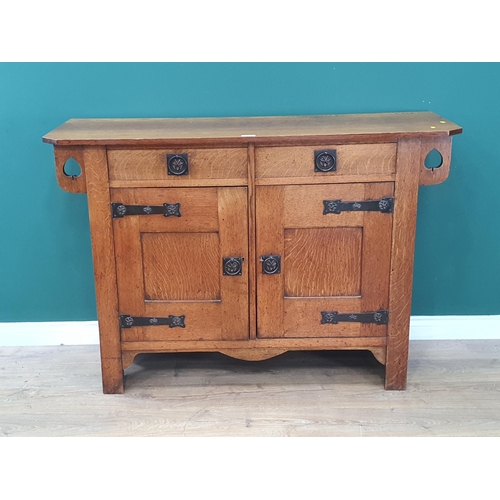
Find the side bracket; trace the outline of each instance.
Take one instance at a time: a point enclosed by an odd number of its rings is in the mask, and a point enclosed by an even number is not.
[[[54,150],[56,169],[56,174],[59,186],[65,191],[73,193],[87,193],[84,159],[84,147],[54,146]],[[67,175],[64,171],[64,167],[66,163],[71,157],[80,164],[81,172],[80,176],[73,176]]]
[[[440,137],[436,138],[421,138],[421,145],[420,170],[419,185],[430,185],[442,183],[447,179],[450,171],[451,155],[452,137]],[[437,168],[426,168],[424,163],[427,156],[433,149],[437,150],[442,155],[442,164]]]

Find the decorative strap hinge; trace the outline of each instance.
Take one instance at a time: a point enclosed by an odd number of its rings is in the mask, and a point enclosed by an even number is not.
[[[378,211],[382,213],[392,213],[394,206],[394,198],[383,198],[379,200],[358,201],[350,202],[344,202],[341,200],[323,200],[324,208],[323,215],[330,214],[339,214],[346,211]]]
[[[111,203],[112,211],[112,218],[122,218],[131,215],[146,215],[161,214],[167,217],[174,216],[181,217],[180,208],[180,203],[171,204],[165,203],[161,206],[143,205],[125,205],[121,203]]]
[[[337,324],[340,322],[350,322],[371,323],[383,325],[388,324],[389,314],[388,310],[380,310],[375,312],[361,313],[350,313],[340,314],[336,311],[328,311],[330,312],[322,311],[321,314],[321,324]]]
[[[185,318],[185,315],[177,316],[170,315],[166,318],[162,317],[136,317],[128,315],[119,315],[120,325],[121,328],[127,328],[143,326],[154,326],[167,325],[171,328],[178,327],[185,328],[186,326],[184,322]]]

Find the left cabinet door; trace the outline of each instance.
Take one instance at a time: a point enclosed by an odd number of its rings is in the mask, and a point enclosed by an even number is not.
[[[156,188],[112,189],[111,194],[118,288],[122,341],[207,340],[244,340],[248,338],[249,315],[248,300],[248,234],[247,187],[223,187],[219,188]]]

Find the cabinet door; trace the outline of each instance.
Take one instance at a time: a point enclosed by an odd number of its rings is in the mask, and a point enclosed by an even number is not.
[[[301,337],[326,337],[385,336],[387,331],[385,312],[388,307],[392,221],[393,183],[358,184],[258,186],[256,192],[257,232],[257,256],[261,258],[257,270],[257,288],[258,338]]]
[[[112,202],[120,317],[123,341],[153,340],[235,340],[248,338],[248,250],[247,189],[243,187],[228,188],[112,189]]]

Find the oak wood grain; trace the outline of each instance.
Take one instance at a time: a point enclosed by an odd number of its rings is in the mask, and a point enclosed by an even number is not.
[[[218,351],[227,356],[237,359],[248,361],[260,361],[270,359],[286,352],[286,349],[278,349],[264,348],[256,349],[249,348],[245,349],[230,349]]]
[[[362,310],[367,311],[389,310],[389,316],[391,316],[391,311],[389,307],[389,279],[391,266],[392,234],[393,218],[392,214],[377,212],[366,212],[363,223],[363,247],[361,268],[362,272]],[[373,184],[365,184],[365,199],[378,199],[394,196],[394,183],[375,183]],[[360,336],[380,335],[380,326],[376,324],[362,324]],[[393,203],[400,203],[399,199]]]
[[[119,305],[119,313],[135,316],[145,316],[144,304],[145,290],[143,266],[139,265],[143,260],[143,255],[140,234],[139,217],[134,217],[130,216],[113,220],[114,237],[115,245],[115,256]],[[133,200],[133,193],[130,193],[128,198]]]
[[[360,142],[371,139],[383,142],[394,141],[402,137],[447,136],[461,133],[462,129],[458,126],[431,112],[411,112],[407,113],[389,113],[272,117],[186,118],[130,119],[72,119],[44,136],[42,141],[57,145],[101,145],[158,146],[172,144],[193,144],[199,147],[203,145],[244,144],[251,142],[257,142],[261,144],[272,143],[284,138],[302,139],[306,138],[323,143],[335,143],[338,138]]]
[[[279,255],[283,260],[284,252],[283,227],[284,209],[284,188],[279,186],[258,186],[256,190],[256,214],[257,222],[256,243],[258,264],[257,271],[257,338],[279,337],[283,329],[284,312],[283,307],[284,285],[284,277],[282,273],[269,275],[262,272],[262,266],[261,257],[268,255]]]
[[[323,338],[259,339],[243,341],[209,340],[192,341],[180,340],[147,342],[139,341],[126,341],[122,342],[122,348],[125,351],[150,352],[178,352],[182,351],[195,352],[204,352],[217,351],[229,349],[264,349],[273,348],[290,350],[355,349],[370,349],[373,347],[382,347],[386,345],[386,336],[379,337],[355,337]]]
[[[138,352],[130,351],[122,351],[122,361],[123,369],[125,370],[131,366],[134,361],[136,356],[137,356]]]
[[[385,346],[383,347],[373,347],[369,349],[377,360],[380,363],[384,365],[386,364],[386,348]]]
[[[142,258],[144,278],[144,300],[150,300],[181,301],[186,300],[221,300],[221,251],[218,233],[181,233],[169,232],[167,233],[142,233],[141,240],[143,254]]]
[[[253,144],[248,144],[248,151],[248,232],[248,276],[249,282],[248,290],[249,312],[249,339],[255,339],[257,335],[257,274],[256,223],[256,207],[255,184],[255,148]]]
[[[336,311],[342,314],[346,314],[371,311],[365,307],[363,297],[350,297],[328,298],[283,298],[284,316],[284,324],[283,337],[290,338],[325,337],[361,337],[366,338],[367,336],[384,337],[387,333],[387,325],[374,325],[374,329],[365,329],[363,324],[358,322],[340,322],[336,324],[321,324],[321,311]]]
[[[183,179],[184,176],[180,176],[174,180],[118,180],[110,181],[109,184],[111,188],[163,188],[174,187],[178,188],[185,187],[200,187],[211,186],[215,187],[230,186],[247,186],[247,179],[210,179],[206,178],[198,179]]]
[[[143,327],[122,328],[122,342],[188,341],[223,340],[223,323],[221,301],[146,301],[144,305],[144,314],[148,317],[166,317],[170,315],[179,316],[184,315],[185,328],[177,327],[172,328],[167,325],[159,325]]]
[[[139,222],[139,229],[141,233],[158,232],[217,232],[219,227],[218,210],[217,188],[211,187],[207,188],[155,188],[111,189],[111,201],[116,203],[161,206],[165,203],[173,204],[180,203],[180,217],[174,216],[166,217],[161,214],[135,216]],[[125,218],[134,216],[127,216]]]
[[[123,371],[120,344],[120,330],[118,320],[118,298],[114,241],[110,205],[110,195],[108,185],[108,173],[105,148],[99,147],[86,147],[84,153],[84,161],[86,169],[86,176],[92,248],[100,339],[103,389],[105,393],[123,393]]]
[[[420,174],[419,183],[421,185],[430,185],[442,183],[447,179],[450,171],[452,138],[451,137],[445,138],[430,138],[422,139],[421,144]],[[441,154],[442,160],[441,166],[437,168],[425,168],[425,160],[429,152],[433,150],[434,148]]]
[[[187,350],[220,350],[248,360],[264,359],[293,349],[370,349],[378,361],[386,364],[386,389],[404,389],[406,382],[416,209],[418,185],[442,183],[449,174],[451,159],[451,136],[462,132],[460,127],[430,112],[321,116],[130,120],[126,119],[71,120],[46,136],[43,141],[55,144],[56,171],[61,188],[74,192],[88,192],[101,340],[104,392],[123,392],[123,367],[132,364],[136,353]],[[395,196],[394,215],[375,212],[345,212],[341,214],[324,214],[323,200],[360,201]],[[181,204],[181,217],[132,216],[111,220],[110,202],[138,205]],[[357,323],[321,324],[321,310],[335,310],[341,313],[367,312],[389,308],[389,326]],[[186,329],[161,326],[118,329],[119,313],[141,316],[186,315]],[[329,173],[314,172],[314,150],[337,149],[337,171]],[[170,153],[188,153],[190,166],[188,176],[168,176],[165,156]],[[282,273],[264,276],[259,257],[270,254],[281,255]],[[223,276],[222,257],[243,257],[242,276]],[[425,155],[435,147],[443,156],[442,166],[433,170],[424,168]],[[74,179],[65,175],[62,168],[70,156],[82,165],[82,175]]]
[[[416,224],[416,216],[421,155],[421,139],[406,139],[399,142],[395,191],[395,201],[393,220],[391,262],[389,305],[390,315],[388,330],[388,337],[385,388],[393,390],[406,389],[408,354],[409,330],[411,307],[414,249]]]
[[[255,185],[312,185],[325,184],[325,179],[321,177],[310,177],[268,177],[255,179]],[[335,177],[330,175],[327,180],[328,184],[349,184],[364,183],[387,182],[394,181],[395,174],[386,175],[376,174],[372,174],[368,175],[346,175]],[[114,186],[115,182],[110,184]]]
[[[340,227],[342,228],[324,228],[284,229],[284,241],[285,297],[314,297],[337,296],[343,295],[354,296],[361,294],[361,263],[363,236],[362,228]]]
[[[341,177],[345,175],[390,175],[395,172],[396,144],[391,143],[387,144],[335,145],[327,145],[321,144],[312,146],[278,147],[256,147],[256,178],[299,177],[310,177],[327,183],[331,178]],[[315,172],[314,154],[316,150],[336,150],[337,155],[336,170],[329,172]]]
[[[185,328],[172,328],[168,326],[136,327],[122,330],[122,340],[127,341],[195,340],[220,339],[248,339],[248,228],[247,189],[243,187],[199,189],[129,189],[113,190],[113,199],[126,204],[157,205],[163,202],[180,202],[181,217],[165,217],[160,214],[122,217],[114,220],[115,233],[120,244],[117,253],[118,276],[121,314],[126,314],[151,317],[185,316]],[[242,276],[223,276],[223,257],[243,257]]]
[[[86,193],[87,188],[86,181],[84,155],[84,147],[72,147],[71,146],[61,147],[55,146],[54,150],[57,180],[60,187],[66,191],[73,193]],[[81,172],[79,176],[75,176],[67,175],[64,169],[65,165],[70,158],[72,158],[80,164]]]
[[[365,199],[365,184],[325,184],[320,186],[314,185],[297,186],[293,185],[284,187],[284,217],[283,224],[285,228],[342,227],[362,227],[366,212],[344,212],[340,214],[330,214],[324,215],[324,200],[361,201]]]
[[[388,309],[392,218],[391,213],[371,212],[344,212],[340,214],[324,214],[324,200],[361,201],[393,196],[393,183],[345,185],[341,184],[315,186],[258,186],[257,213],[258,236],[260,230],[259,226],[264,219],[266,224],[263,234],[267,247],[280,249],[283,255],[281,275],[272,276],[264,275],[260,278],[258,292],[259,322],[266,320],[269,326],[260,333],[259,338],[339,337],[370,336],[384,336],[387,332],[386,325],[366,325],[358,323],[321,324],[321,311],[336,311],[343,314],[348,313],[374,312],[380,309]],[[265,252],[258,239],[259,254]],[[273,222],[266,222],[271,217]]]
[[[220,246],[221,259],[225,257],[232,257],[243,258],[241,275],[233,276],[222,274],[222,261],[219,265],[219,273],[221,285],[221,296],[222,336],[228,340],[249,339],[249,316],[248,273],[248,225],[247,188],[232,188],[224,187],[218,189],[218,203]]]
[[[130,150],[122,149],[107,149],[110,180],[162,180],[172,186],[176,186],[180,184],[185,184],[193,180],[210,179],[237,179],[243,183],[247,177],[247,148],[196,149],[191,148]],[[180,176],[168,175],[167,166],[167,154],[188,154],[189,174]]]

